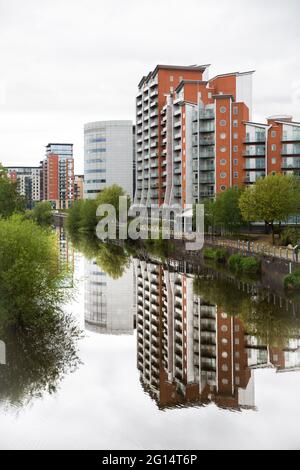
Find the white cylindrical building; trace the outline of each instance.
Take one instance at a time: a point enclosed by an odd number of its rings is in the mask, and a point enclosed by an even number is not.
[[[92,199],[96,198],[97,194],[106,187],[116,184],[122,187],[129,196],[133,197],[133,179],[134,143],[133,123],[129,120],[115,120],[113,121],[101,121],[88,123],[84,127],[85,165],[84,170],[85,186],[84,195],[86,199]]]

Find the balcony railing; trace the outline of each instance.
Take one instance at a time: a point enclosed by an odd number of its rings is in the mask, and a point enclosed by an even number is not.
[[[245,144],[256,144],[265,143],[266,141],[266,136],[264,135],[260,136],[247,136],[244,141]]]

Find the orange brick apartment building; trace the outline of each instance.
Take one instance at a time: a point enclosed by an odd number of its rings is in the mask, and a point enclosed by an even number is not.
[[[242,73],[230,73],[207,79],[208,65],[187,67],[159,65],[154,70],[141,80],[136,101],[136,143],[137,181],[135,202],[143,204],[188,204],[198,202],[230,187],[253,183],[259,178],[271,173],[283,172],[300,175],[300,123],[294,122],[290,116],[271,117],[266,123],[252,123],[252,81],[253,71]]]

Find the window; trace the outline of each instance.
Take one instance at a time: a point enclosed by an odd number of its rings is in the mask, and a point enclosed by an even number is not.
[[[277,159],[276,158],[272,158],[272,164],[275,165],[277,161]]]
[[[274,354],[273,356],[273,360],[274,362],[278,362],[278,355]]]
[[[238,146],[235,145],[233,148],[233,150],[236,154],[238,151]]]
[[[222,379],[222,384],[224,385],[228,385],[228,380],[226,379]]]
[[[234,178],[238,178],[238,172],[234,172]]]
[[[224,140],[225,140],[227,136],[226,133],[221,133],[220,136],[221,139]]]
[[[228,329],[226,325],[224,325],[221,327],[221,331],[224,333],[225,333],[229,330]]]
[[[220,122],[220,126],[223,127],[225,127],[227,124],[226,120],[221,120]]]
[[[233,161],[235,166],[239,165],[238,164],[238,159],[234,159],[234,161]]]
[[[225,179],[227,176],[226,172],[222,172],[221,174],[220,172],[220,177],[221,179]]]
[[[211,99],[212,97],[212,92],[208,92],[208,98]]]
[[[227,108],[225,106],[221,106],[223,107],[220,107],[220,113],[225,114],[227,112]]]
[[[226,185],[221,185],[220,189],[222,190],[220,191],[226,191],[227,188]]]
[[[277,134],[276,131],[272,131],[271,133],[271,137],[274,138],[276,138]]]
[[[239,345],[240,343],[239,339],[237,337],[235,340],[235,345]]]
[[[239,332],[240,330],[240,329],[239,325],[235,325],[235,332]]]
[[[234,120],[233,123],[233,127],[238,127],[238,120]]]
[[[228,317],[228,315],[227,314],[223,312],[221,315],[222,319],[227,319]]]
[[[228,340],[225,338],[222,339],[222,344],[225,345],[227,345],[228,344]]]
[[[224,372],[228,372],[228,367],[225,363],[223,366],[222,364],[222,371]]]
[[[239,377],[235,377],[235,381],[236,385],[240,385],[240,378]]]
[[[221,159],[220,161],[220,165],[224,166],[225,165],[227,164],[227,160],[225,159]]]
[[[238,115],[238,110],[239,112],[238,107],[234,106],[233,109],[233,113],[234,115]]]
[[[238,133],[235,132],[233,135],[233,139],[236,140],[238,139]]]
[[[276,172],[274,170],[272,173],[273,176],[276,176]]]
[[[240,370],[240,366],[237,362],[235,365],[235,371],[239,372],[238,371]]]
[[[227,149],[225,148],[227,147],[222,146],[220,149],[221,153],[225,153]]]
[[[172,76],[170,76],[170,82],[173,82],[174,81],[174,77]]]
[[[228,353],[226,352],[222,352],[222,358],[227,359],[228,357]]]
[[[276,151],[277,149],[277,148],[276,144],[272,144],[271,149],[272,151]]]

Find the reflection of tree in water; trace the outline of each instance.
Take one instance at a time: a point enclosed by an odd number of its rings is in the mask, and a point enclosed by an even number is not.
[[[74,247],[84,255],[88,259],[95,259],[100,269],[114,279],[120,279],[130,264],[130,257],[131,255],[126,247],[119,246],[112,243],[104,243],[99,241],[96,237],[89,234],[82,234],[79,236],[73,236],[71,239]]]
[[[40,397],[46,392],[55,393],[61,380],[69,373],[73,372],[79,364],[79,359],[77,353],[77,341],[81,334],[72,318],[61,313],[50,312],[49,316],[44,316],[42,321],[22,327],[0,324],[0,335],[6,346],[6,365],[0,366],[0,400],[8,405],[23,406],[32,399]]]
[[[289,338],[299,335],[300,325],[300,304],[294,303],[291,299],[283,297],[277,296],[263,289],[259,289],[256,285],[247,284],[244,290],[245,284],[231,281],[232,279],[220,278],[219,276],[210,275],[196,277],[194,281],[194,293],[199,296],[205,301],[216,305],[230,316],[238,316],[243,323],[248,334],[256,336],[259,340],[261,344],[267,344],[271,346],[284,348]]]

